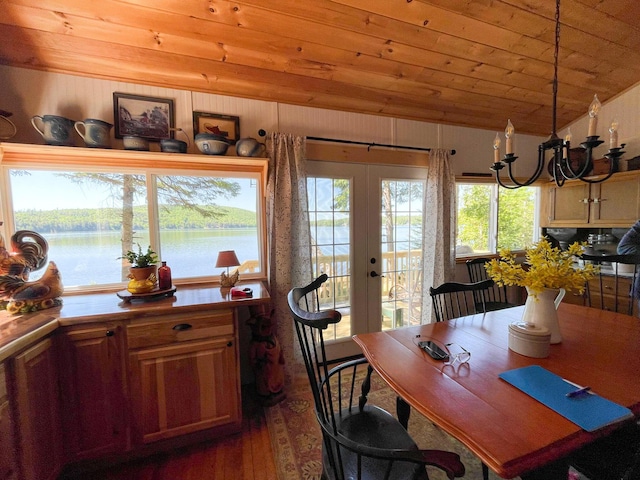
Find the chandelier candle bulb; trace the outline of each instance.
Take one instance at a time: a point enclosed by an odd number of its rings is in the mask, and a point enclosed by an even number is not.
[[[494,163],[500,163],[500,148],[501,140],[499,136],[499,133],[496,133],[496,136],[493,143],[494,155]]]
[[[588,113],[589,115],[589,119],[588,136],[596,136],[597,122],[597,117],[601,107],[601,104],[596,93],[592,102],[590,105]]]
[[[568,156],[568,152],[569,146],[572,138],[572,134],[570,128],[568,128],[567,133],[565,136],[565,143],[563,151],[563,159],[567,160]]]
[[[505,129],[506,147],[506,154],[512,154],[513,152],[513,139],[515,132],[515,131],[514,127],[509,118],[507,126]]]
[[[618,126],[619,126],[618,122],[615,118],[611,123],[609,130],[610,134],[610,138],[609,147],[611,149],[617,148],[619,147],[618,140]]]

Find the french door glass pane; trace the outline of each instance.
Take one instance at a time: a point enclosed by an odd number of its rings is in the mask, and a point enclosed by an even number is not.
[[[351,324],[350,317],[351,301],[350,297],[351,285],[351,255],[350,238],[351,220],[350,203],[351,181],[344,179],[308,177],[307,182],[309,217],[311,233],[313,273],[314,279],[325,272],[330,279],[324,283],[319,293],[320,309],[334,309],[341,312],[342,320],[336,325],[330,326],[329,331],[324,333],[325,340],[351,337]]]
[[[382,330],[387,329],[421,324],[422,285],[422,271],[423,203],[424,181],[418,180],[414,181],[406,180],[400,181],[384,180],[381,187],[382,195],[381,213],[382,277]]]

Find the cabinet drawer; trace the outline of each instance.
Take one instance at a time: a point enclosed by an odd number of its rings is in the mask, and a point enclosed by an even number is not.
[[[597,292],[591,292],[591,307],[605,309],[603,310],[614,311],[627,314],[629,311],[631,299],[629,296],[623,295],[618,295],[618,296],[606,294],[602,296]],[[616,297],[617,299],[617,306],[616,303]]]
[[[170,315],[158,317],[152,320],[133,323],[127,326],[128,348],[134,349],[180,342],[234,334],[233,310],[216,310],[203,313]]]
[[[615,295],[616,291],[616,284],[615,277],[603,275],[602,278],[602,291],[604,295]],[[627,278],[618,278],[618,288],[617,292],[619,296],[624,296],[626,297],[630,295],[631,287],[631,279]],[[590,292],[600,292],[600,280],[596,278],[589,281],[589,286]]]

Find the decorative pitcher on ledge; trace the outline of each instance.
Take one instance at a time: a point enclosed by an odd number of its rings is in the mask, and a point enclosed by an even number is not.
[[[546,288],[535,296],[531,292],[528,286],[526,287],[528,295],[526,302],[522,320],[527,323],[548,328],[551,333],[550,344],[556,344],[562,342],[557,313],[557,309],[561,302],[566,292],[564,288],[556,289]]]

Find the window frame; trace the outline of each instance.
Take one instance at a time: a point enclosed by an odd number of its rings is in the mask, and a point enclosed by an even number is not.
[[[243,273],[242,279],[258,281],[266,280],[268,271],[266,221],[266,189],[268,158],[242,157],[131,151],[110,149],[91,149],[87,148],[6,143],[0,143],[0,223],[0,232],[7,243],[15,231],[13,209],[9,173],[10,169],[34,170],[101,171],[109,170],[119,173],[133,173],[146,176],[149,223],[149,232],[152,248],[157,249],[160,229],[159,225],[155,179],[155,175],[214,175],[218,174],[249,178],[257,176],[259,190],[257,203],[258,259],[261,267],[258,273]],[[65,288],[65,294],[88,293],[121,290],[126,283],[116,283]],[[219,274],[215,274],[215,256],[213,251],[210,257],[212,276],[175,279],[175,285],[211,283],[219,284],[220,279]]]
[[[489,252],[467,253],[459,255],[455,257],[457,263],[462,263],[469,259],[480,257],[497,257],[499,253],[497,248],[499,228],[498,220],[499,210],[499,192],[501,187],[494,181],[483,178],[463,177],[465,178],[456,178],[456,198],[458,194],[458,185],[484,185],[492,187],[491,194],[490,216],[489,223],[491,231],[489,238]],[[528,187],[537,188],[534,209],[534,222],[533,229],[535,233],[532,242],[538,241],[541,237],[540,217],[542,185],[534,183]],[[524,253],[526,246],[521,249],[513,250],[516,255]],[[458,204],[456,207],[456,224],[458,221],[457,213]]]

